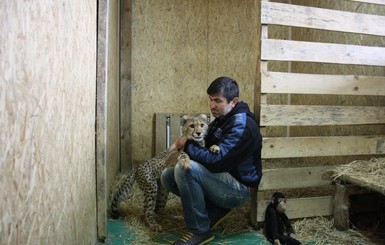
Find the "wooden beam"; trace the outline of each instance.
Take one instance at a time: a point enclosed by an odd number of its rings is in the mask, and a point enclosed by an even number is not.
[[[262,39],[261,48],[261,60],[293,61],[306,62],[320,62],[324,63],[347,64],[381,66],[385,65],[385,47],[377,47],[354,45],[324,43],[297,41],[269,39]]]
[[[342,185],[338,184],[336,186],[336,191],[333,202],[333,207],[334,227],[338,230],[345,231],[349,229],[350,224],[349,221],[349,203],[348,199],[346,195],[346,187]]]
[[[355,176],[345,175],[346,174],[339,176],[338,179],[345,181],[358,186],[371,190],[375,191],[382,194],[383,195],[385,195],[385,186],[379,184],[369,183],[363,179],[360,178]]]
[[[268,93],[303,94],[322,94],[345,95],[378,95],[385,96],[385,77],[364,76],[346,75],[336,75],[314,74],[293,73],[277,72],[270,72],[262,69],[261,74],[261,93]]]
[[[385,121],[385,107],[367,106],[324,106],[302,105],[261,105],[261,120],[260,122],[262,126],[311,126],[334,125],[349,125],[372,124],[383,124]]]
[[[384,36],[385,34],[385,28],[377,23],[385,23],[385,16],[373,15],[328,9],[304,6],[271,2],[261,2],[261,20],[262,24],[269,24],[289,26],[309,28],[354,33],[373,35]]]
[[[262,158],[281,158],[304,157],[331,156],[363,155],[385,154],[385,145],[380,143],[385,142],[385,136],[325,136],[321,137],[283,137],[265,138],[263,139]],[[380,149],[378,146],[379,144],[383,146]]]

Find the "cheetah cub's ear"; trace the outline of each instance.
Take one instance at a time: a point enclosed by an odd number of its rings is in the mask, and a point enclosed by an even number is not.
[[[185,115],[181,117],[180,125],[183,126],[186,122],[186,121],[190,119],[191,117],[187,115]]]
[[[208,119],[206,114],[200,114],[198,117],[206,122],[207,122]]]

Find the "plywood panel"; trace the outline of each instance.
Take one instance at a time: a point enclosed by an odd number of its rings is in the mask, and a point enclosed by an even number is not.
[[[302,105],[261,105],[261,125],[266,126],[300,126],[311,125],[315,126],[328,125],[347,125],[370,124],[382,124],[385,120],[385,107],[367,106],[324,106]]]
[[[281,137],[263,138],[262,158],[281,158],[300,157],[323,156],[333,156],[356,155],[363,155],[384,154],[385,152],[384,144],[385,136],[327,136],[323,137]]]
[[[311,62],[318,62],[342,64],[370,65],[377,66],[385,66],[385,48],[381,47],[376,47],[353,45],[322,43],[311,42],[295,41],[283,40],[263,39],[262,42],[261,60],[268,60],[292,61]]]
[[[16,0],[14,1],[1,1],[0,6],[0,57],[0,218],[0,244],[96,244],[95,130],[96,72],[96,39],[97,1],[64,1],[26,1]]]
[[[257,22],[259,21],[257,1],[242,0],[208,1],[204,0],[192,1],[152,1],[141,0],[133,1],[132,16],[132,101],[132,161],[142,160],[151,157],[154,152],[153,138],[155,133],[154,124],[154,115],[161,112],[174,113],[194,113],[208,111],[206,90],[211,81],[220,76],[231,76],[240,83],[241,99],[249,104],[252,109],[254,105],[254,90],[258,75],[256,70],[257,60]]]

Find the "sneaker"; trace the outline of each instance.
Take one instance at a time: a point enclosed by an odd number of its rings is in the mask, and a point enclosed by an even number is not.
[[[214,237],[210,231],[207,232],[199,234],[194,234],[189,232],[183,235],[180,239],[173,243],[173,245],[201,245],[206,244],[210,242],[214,239]]]
[[[230,214],[231,209],[224,209],[222,213],[214,218],[210,219],[210,229],[212,229],[212,230],[216,228],[221,222],[227,218]]]

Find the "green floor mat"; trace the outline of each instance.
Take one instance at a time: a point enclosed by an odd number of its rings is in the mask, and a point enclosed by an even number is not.
[[[267,242],[264,236],[260,233],[256,231],[242,231],[230,233],[223,232],[223,227],[219,227],[213,231],[215,238],[209,245],[236,245],[240,244],[245,245],[271,245],[271,243]],[[104,243],[99,242],[97,245],[118,245],[131,244],[134,242],[138,243],[134,234],[125,224],[123,220],[108,220],[107,227],[107,237]],[[154,242],[151,244],[171,244],[175,241],[179,239],[183,234],[177,231],[170,232],[165,232],[161,233],[150,241]],[[315,245],[315,243],[306,243]]]
[[[213,231],[215,238],[210,244],[215,245],[223,244],[230,245],[242,244],[243,245],[256,245],[254,244],[267,245],[269,244],[262,235],[254,231],[245,231],[226,234],[222,234],[224,230],[220,227]],[[134,233],[130,231],[128,227],[125,224],[123,220],[109,220],[107,226],[107,237],[104,243],[98,243],[98,245],[106,244],[107,245],[115,245],[130,244],[134,242],[135,238]],[[154,244],[171,244],[182,236],[182,232],[174,231],[172,232],[165,232],[154,238],[152,240]]]
[[[98,245],[106,244],[107,245],[114,245],[131,244],[134,240],[135,242],[135,237],[133,232],[131,232],[125,224],[123,220],[108,220],[107,227],[107,237],[105,241],[105,243],[98,243]]]
[[[216,238],[209,244],[216,245],[224,245],[222,244],[231,245],[236,245],[240,244],[245,245],[253,245],[257,244],[262,245],[271,245],[271,243],[267,242],[264,237],[256,232],[252,231],[245,231],[227,234],[222,234],[222,229],[217,229],[213,232]],[[182,233],[176,232],[171,233],[167,233],[160,235],[154,239],[153,238],[154,243],[163,244],[171,244],[182,236]]]

